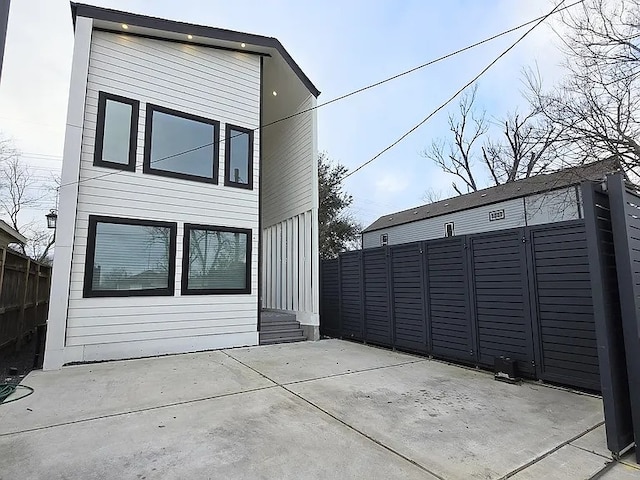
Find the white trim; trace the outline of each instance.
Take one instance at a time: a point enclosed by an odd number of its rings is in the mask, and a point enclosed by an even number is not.
[[[93,20],[89,18],[76,17],[74,48],[70,85],[62,170],[59,194],[59,212],[56,231],[56,248],[52,276],[44,366],[45,370],[60,369],[64,363],[64,355],[67,311],[68,307],[73,245],[75,233],[76,213],[78,198],[78,182],[80,171],[82,136],[85,108],[85,100],[87,84]]]
[[[319,273],[319,207],[319,189],[318,166],[318,150],[317,127],[317,99],[313,96],[311,100],[313,109],[312,112],[312,149],[313,155],[312,166],[313,170],[312,179],[312,213],[311,217],[312,223],[311,229],[312,237],[311,253],[312,257],[311,284],[312,303],[311,312],[316,316],[310,324],[319,325],[319,282],[320,278]]]
[[[299,310],[300,280],[300,271],[299,264],[300,266],[299,229],[299,215],[292,218],[293,226],[292,238],[293,242],[293,279],[292,309],[295,311]]]
[[[197,336],[178,338],[170,338],[143,340],[128,342],[106,343],[69,347],[64,351],[64,363],[97,361],[127,358],[138,358],[151,356],[212,350],[233,347],[252,346],[259,345],[258,332],[245,332],[243,333]]]

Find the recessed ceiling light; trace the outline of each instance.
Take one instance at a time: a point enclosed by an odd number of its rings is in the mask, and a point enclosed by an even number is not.
[[[243,48],[247,47],[246,46],[246,45],[244,42],[239,45]]]
[[[273,90],[275,91],[272,92],[273,96],[277,96],[277,91]]]
[[[121,25],[123,29],[127,30],[129,27],[127,24],[123,24]]]
[[[193,39],[193,35],[189,34],[188,33],[187,37],[189,40]]]

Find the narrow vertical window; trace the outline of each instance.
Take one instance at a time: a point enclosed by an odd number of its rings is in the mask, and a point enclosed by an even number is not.
[[[381,246],[387,246],[388,244],[388,234],[381,234],[380,237],[380,242]]]
[[[94,157],[94,165],[109,168],[116,168],[122,170],[135,171],[139,106],[138,101],[103,92],[99,92]]]
[[[252,189],[253,177],[253,130],[227,124],[225,130],[225,185],[240,188]]]
[[[449,223],[445,223],[444,228],[445,226],[445,237],[451,237],[455,235],[454,228],[454,222],[447,222]]]

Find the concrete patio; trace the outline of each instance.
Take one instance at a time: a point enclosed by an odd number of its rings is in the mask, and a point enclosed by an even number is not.
[[[338,340],[327,340],[66,367],[56,372],[32,372],[23,383],[36,389],[32,396],[0,406],[0,479],[217,479],[397,478],[418,479],[588,479],[607,468],[598,479],[640,479],[640,468],[631,461],[613,463],[605,446],[601,399],[529,382],[518,386],[495,382],[490,374],[427,359]]]

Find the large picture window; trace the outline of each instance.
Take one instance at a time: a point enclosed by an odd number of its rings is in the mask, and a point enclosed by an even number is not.
[[[182,278],[182,294],[239,294],[251,292],[251,278],[250,274],[251,260],[251,230],[197,225],[185,224]]]
[[[219,122],[153,105],[147,103],[145,127],[145,142],[143,172],[147,173],[206,182],[217,183],[218,169],[219,133]]]
[[[153,295],[173,295],[175,278],[176,224],[152,221],[90,216],[84,279],[84,297],[93,297]]]
[[[99,93],[95,144],[94,159],[94,165],[122,170],[135,171],[139,106],[138,101],[103,92]]]
[[[228,124],[225,128],[225,186],[229,186],[252,189],[253,177],[253,130]]]

